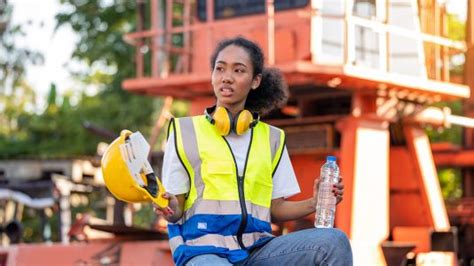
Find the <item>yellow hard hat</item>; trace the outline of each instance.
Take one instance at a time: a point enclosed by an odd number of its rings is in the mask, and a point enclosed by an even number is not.
[[[151,166],[147,159],[150,147],[140,132],[133,133],[128,130],[122,130],[121,135],[109,145],[104,154],[101,161],[101,166],[105,183],[110,192],[117,198],[124,201],[133,203],[140,202],[151,201],[161,207],[168,207],[168,200],[161,197],[165,190],[159,179],[155,175]]]

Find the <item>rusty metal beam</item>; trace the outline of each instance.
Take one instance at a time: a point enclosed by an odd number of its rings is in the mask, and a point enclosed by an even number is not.
[[[452,151],[449,150],[445,151],[439,151],[433,152],[433,157],[436,167],[449,167],[470,168],[474,168],[474,149],[468,149],[470,150]]]

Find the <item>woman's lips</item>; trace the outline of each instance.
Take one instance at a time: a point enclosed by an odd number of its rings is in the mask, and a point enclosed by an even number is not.
[[[227,97],[232,96],[233,94],[233,89],[230,87],[221,87],[220,90],[222,96]]]

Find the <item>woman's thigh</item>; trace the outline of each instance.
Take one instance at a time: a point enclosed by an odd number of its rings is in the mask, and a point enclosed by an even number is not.
[[[198,265],[202,266],[206,265],[227,266],[232,265],[226,258],[220,257],[214,254],[204,254],[206,255],[201,255],[194,257],[186,263],[186,266],[198,266]]]
[[[277,237],[259,249],[252,253],[248,259],[243,263],[246,265],[336,265],[352,265],[352,253],[350,245],[346,235],[341,231],[337,229],[308,229]]]

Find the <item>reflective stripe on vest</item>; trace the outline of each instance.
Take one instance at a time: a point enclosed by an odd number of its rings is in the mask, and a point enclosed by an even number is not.
[[[188,245],[198,245],[203,246],[205,245],[226,247],[230,250],[235,250],[240,249],[239,245],[236,241],[234,236],[225,236],[218,234],[208,234],[198,238],[194,239],[184,242],[182,237],[180,236],[175,237],[169,240],[170,249],[173,254],[176,248],[183,244]],[[256,241],[264,237],[272,237],[271,233],[263,232],[256,232],[254,233],[247,233],[243,234],[243,241],[246,246],[250,246]]]
[[[186,255],[175,253],[179,246],[194,247],[215,246],[222,255],[222,248],[232,251],[241,248],[236,240],[237,229],[241,223],[243,201],[239,203],[239,195],[237,171],[232,152],[228,146],[225,139],[218,135],[213,126],[202,116],[175,119],[172,124],[175,135],[175,143],[178,156],[189,175],[191,187],[186,199],[183,216],[177,223],[169,225],[170,244],[176,264],[176,255],[185,263]],[[245,247],[251,246],[258,240],[271,235],[270,216],[270,209],[272,190],[272,177],[280,160],[284,145],[284,135],[281,130],[260,122],[252,129],[251,142],[243,177],[246,211],[248,215],[245,232],[242,236],[242,241]]]

